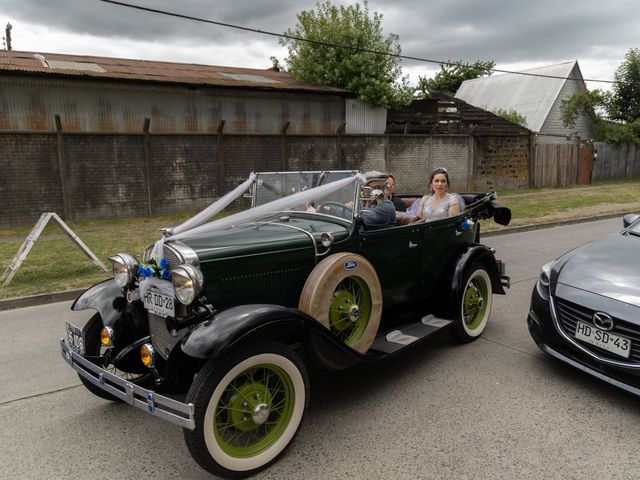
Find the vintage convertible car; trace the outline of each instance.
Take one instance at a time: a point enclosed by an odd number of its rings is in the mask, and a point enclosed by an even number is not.
[[[361,218],[371,190],[380,180],[379,173],[367,176],[354,171],[255,173],[243,184],[182,225],[164,231],[164,236],[138,259],[123,252],[112,257],[114,278],[90,288],[73,303],[72,310],[93,309],[97,312],[82,329],[68,323],[66,339],[60,340],[63,357],[78,373],[87,390],[105,399],[121,400],[183,427],[186,444],[194,459],[210,473],[230,477],[249,475],[263,468],[280,456],[298,432],[310,397],[305,362],[312,361],[327,369],[344,369],[358,362],[376,362],[390,358],[439,331],[449,330],[459,341],[468,342],[480,337],[489,319],[493,293],[504,294],[509,282],[503,263],[496,259],[492,250],[479,243],[479,220],[491,218],[506,225],[510,219],[510,210],[497,204],[495,193],[462,195],[467,206],[461,215],[427,223],[411,223],[412,217],[405,215],[389,228],[369,230]],[[204,223],[237,197],[240,201],[250,195],[252,206],[241,212]]]
[[[531,305],[527,320],[530,334],[542,351],[586,373],[636,395],[640,395],[640,237],[640,215],[631,214],[624,217],[622,231],[583,245],[544,265],[532,293]]]

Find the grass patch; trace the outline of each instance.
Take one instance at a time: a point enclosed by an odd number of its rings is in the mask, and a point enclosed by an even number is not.
[[[640,181],[609,181],[586,187],[580,186],[561,189],[528,189],[499,193],[498,201],[512,210],[512,226],[535,224],[566,219],[582,218],[610,213],[640,212]],[[55,223],[50,222],[18,270],[9,286],[0,288],[0,299],[84,288],[111,276],[111,272],[104,272],[79,250]],[[131,253],[141,258],[141,252],[160,238],[159,228],[178,225],[192,215],[177,216],[131,218],[107,221],[75,222],[68,224],[84,243],[109,267],[108,257],[119,252]],[[34,225],[0,229],[0,271],[4,272]],[[483,221],[482,231],[489,231],[504,228],[491,221]]]

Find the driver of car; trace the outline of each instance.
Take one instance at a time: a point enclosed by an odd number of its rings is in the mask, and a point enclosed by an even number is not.
[[[396,211],[392,201],[385,197],[383,191],[379,189],[373,189],[370,194],[369,199],[369,207],[361,210],[360,216],[365,226],[368,230],[382,229],[391,227],[395,225],[396,217]]]

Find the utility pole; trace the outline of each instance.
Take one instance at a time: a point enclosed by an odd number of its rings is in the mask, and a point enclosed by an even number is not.
[[[6,50],[10,51],[12,50],[11,41],[11,33],[12,25],[9,23],[7,23],[5,31],[5,36],[3,39],[5,44]]]

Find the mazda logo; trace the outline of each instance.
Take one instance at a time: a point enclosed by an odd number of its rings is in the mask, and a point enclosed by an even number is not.
[[[592,317],[594,325],[601,330],[607,331],[611,331],[614,327],[614,323],[612,318],[609,314],[602,312],[595,312]]]

